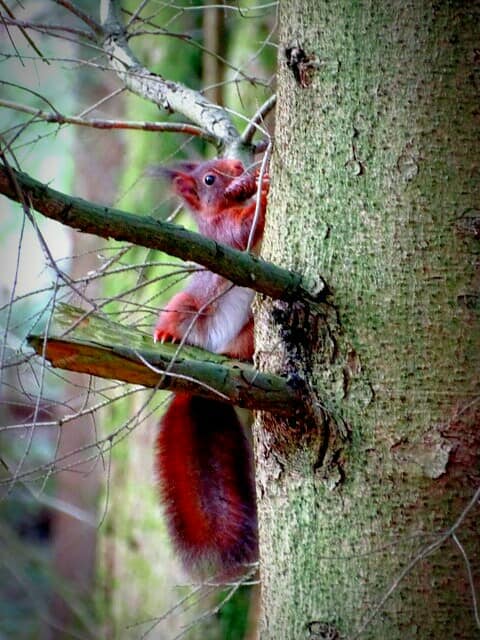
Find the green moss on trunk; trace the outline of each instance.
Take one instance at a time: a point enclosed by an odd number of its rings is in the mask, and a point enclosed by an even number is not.
[[[479,354],[477,244],[471,233],[478,190],[478,66],[475,62],[479,3],[347,2],[336,4],[312,0],[284,1],[280,9],[280,74],[272,189],[264,257],[306,275],[314,283],[320,273],[332,288],[341,326],[336,360],[328,365],[318,363],[316,382],[335,421],[346,421],[351,431],[332,468],[314,466],[315,453],[298,446],[296,455],[286,460],[277,452],[280,427],[265,420],[256,437],[259,471],[265,638],[306,638],[313,624],[331,624],[347,637],[375,638],[473,638],[475,625],[466,567],[458,547],[450,540],[406,575],[364,630],[363,625],[408,562],[457,519],[478,485]],[[296,39],[315,63],[311,87],[302,89],[285,63],[284,48]],[[472,513],[457,532],[473,567],[478,567],[478,532]],[[260,312],[259,349],[264,355],[278,344],[278,329]],[[260,359],[269,367],[272,357]]]

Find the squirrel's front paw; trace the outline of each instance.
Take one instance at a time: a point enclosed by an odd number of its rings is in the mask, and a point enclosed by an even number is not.
[[[155,343],[159,342],[162,343],[169,342],[174,343],[180,341],[179,337],[166,327],[157,325],[153,333],[153,338]]]

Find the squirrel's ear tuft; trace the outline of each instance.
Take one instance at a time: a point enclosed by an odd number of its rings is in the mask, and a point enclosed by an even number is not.
[[[191,175],[198,167],[200,163],[194,162],[183,162],[173,166],[157,165],[151,165],[146,168],[144,175],[148,177],[160,177],[172,181],[179,175]]]
[[[199,197],[197,190],[196,180],[193,174],[198,167],[200,163],[184,162],[170,167],[161,165],[151,166],[145,171],[145,175],[152,177],[156,177],[163,178],[167,183],[170,189],[175,195],[179,196],[190,209],[194,211],[198,211],[200,206]]]

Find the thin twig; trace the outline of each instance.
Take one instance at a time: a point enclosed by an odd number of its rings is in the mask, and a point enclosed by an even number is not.
[[[468,580],[471,592],[473,611],[474,617],[477,627],[480,631],[480,619],[478,610],[476,590],[470,561],[464,547],[463,546],[455,533],[452,533],[452,539],[458,548],[463,558],[467,573]]]
[[[70,12],[75,15],[92,29],[97,36],[101,36],[103,32],[102,28],[99,23],[95,21],[92,17],[83,11],[73,3],[68,0],[52,0],[61,6],[62,6]]]
[[[8,15],[8,18],[2,15],[2,22],[6,25],[16,23],[15,26],[18,27],[24,37],[33,49],[46,64],[50,64],[50,62],[45,58],[43,54],[29,35],[26,31],[25,26],[16,20],[15,16],[10,9],[3,0],[0,0],[0,5]],[[19,60],[22,61],[20,53],[19,55]],[[13,43],[14,48],[16,49],[15,43]]]
[[[254,135],[259,129],[259,125],[276,105],[276,94],[272,94],[267,100],[257,111],[251,119],[241,136],[242,142],[246,145],[251,144]]]
[[[357,630],[352,640],[357,640],[379,613],[382,609],[389,598],[396,590],[400,584],[419,562],[423,560],[442,547],[445,542],[451,537],[453,537],[469,513],[478,503],[480,499],[480,487],[478,487],[473,496],[452,526],[442,534],[433,542],[424,547],[403,569],[394,580],[388,589]]]
[[[110,119],[84,118],[76,116],[67,116],[60,113],[56,110],[53,112],[48,112],[17,103],[7,100],[0,99],[0,106],[17,111],[34,115],[36,120],[37,119],[52,123],[65,124],[73,124],[81,126],[103,129],[127,129],[160,132],[165,132],[182,133],[188,135],[202,137],[211,143],[215,142],[214,138],[206,133],[199,127],[185,123],[156,122],[115,120]]]

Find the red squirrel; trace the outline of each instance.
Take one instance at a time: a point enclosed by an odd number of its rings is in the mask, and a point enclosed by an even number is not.
[[[156,469],[170,533],[187,567],[197,572],[216,571],[229,576],[239,573],[247,564],[255,561],[258,556],[256,503],[251,445],[233,407],[223,402],[181,392],[175,394],[161,422],[157,438]],[[248,249],[258,253],[263,233],[269,177],[264,177],[260,190],[258,186],[258,172],[246,172],[241,161],[225,158],[199,163],[186,163],[159,171],[169,180],[173,191],[184,203],[197,223],[199,233],[240,250]],[[154,331],[154,341],[181,341],[235,358],[250,360],[253,355],[253,321],[251,307],[253,292],[249,289],[237,286],[220,276],[201,269],[191,277],[185,289],[172,298],[160,315]]]

